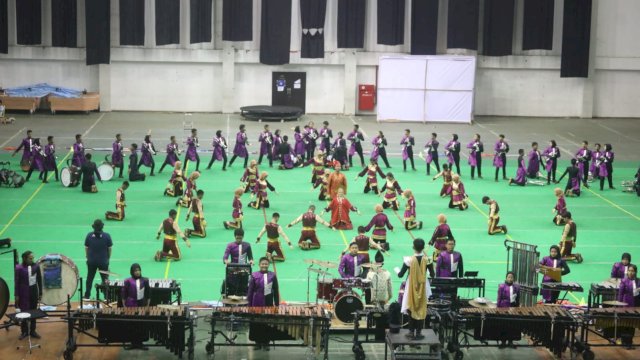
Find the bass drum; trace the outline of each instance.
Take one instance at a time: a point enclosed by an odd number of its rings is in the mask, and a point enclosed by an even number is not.
[[[348,324],[353,323],[354,319],[353,313],[358,310],[364,310],[364,305],[359,295],[349,290],[345,290],[337,294],[334,301],[335,310],[334,311],[336,317],[341,321]]]
[[[113,178],[114,172],[114,170],[111,164],[106,162],[99,165],[97,169],[102,181],[109,181]]]
[[[79,272],[77,267],[71,259],[61,254],[51,253],[53,254],[47,254],[40,258],[37,262],[39,266],[43,280],[43,291],[41,301],[44,305],[57,306],[66,303],[68,298],[72,298],[77,290],[79,279]]]
[[[5,314],[8,307],[10,295],[9,294],[9,289],[7,284],[5,280],[1,278],[0,279],[0,319],[3,318],[4,314]]]
[[[80,178],[81,174],[78,168],[74,166],[69,166],[71,167],[66,167],[61,170],[60,177],[61,182],[64,187],[77,187],[80,182]]]

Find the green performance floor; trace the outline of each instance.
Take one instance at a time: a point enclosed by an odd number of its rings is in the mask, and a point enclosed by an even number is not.
[[[175,199],[162,196],[170,174],[168,170],[141,183],[132,183],[127,193],[126,221],[122,222],[107,222],[105,228],[114,241],[110,270],[126,278],[132,263],[140,262],[145,277],[177,279],[182,285],[183,298],[188,301],[212,300],[219,299],[224,270],[222,257],[226,244],[233,240],[233,231],[224,229],[222,222],[230,219],[233,190],[239,186],[243,171],[241,162],[224,172],[217,161],[211,170],[204,170],[197,186],[205,191],[204,206],[208,227],[207,239],[192,238],[190,250],[180,241],[183,260],[179,262],[155,262],[152,257],[161,246],[161,240],[155,240],[156,230],[171,208],[175,208]],[[563,229],[551,223],[555,201],[553,186],[508,187],[505,181],[494,182],[489,160],[484,166],[485,180],[469,180],[469,167],[463,164],[463,180],[470,198],[470,208],[465,211],[447,209],[448,200],[438,197],[442,180],[433,181],[425,175],[425,163],[416,157],[418,171],[403,172],[400,158],[391,158],[392,169],[402,188],[413,190],[416,197],[418,219],[424,221],[425,227],[414,234],[428,240],[436,224],[436,216],[441,212],[447,216],[467,271],[479,270],[479,277],[486,279],[486,296],[494,300],[498,284],[502,282],[507,268],[504,235],[487,235],[487,206],[481,204],[481,198],[486,195],[497,200],[501,208],[501,223],[508,226],[510,239],[537,245],[542,257],[547,255],[549,246],[558,243]],[[84,239],[95,219],[104,219],[105,211],[114,209],[114,193],[120,183],[117,179],[98,185],[98,194],[84,194],[79,188],[65,188],[59,183],[40,184],[36,176],[21,189],[0,188],[0,238],[11,237],[19,253],[30,249],[38,257],[48,253],[62,253],[75,262],[82,277],[86,276]],[[568,206],[578,226],[577,252],[583,253],[583,264],[570,263],[571,273],[563,279],[581,283],[585,288],[608,277],[613,262],[619,261],[622,252],[630,252],[634,259],[640,259],[640,245],[637,241],[640,233],[640,198],[621,191],[620,181],[632,179],[637,163],[616,162],[614,177],[616,190],[600,191],[595,183],[578,198],[567,198]],[[283,241],[286,262],[276,264],[283,301],[305,301],[307,291],[307,259],[319,259],[337,262],[347,243],[356,235],[355,231],[334,231],[321,226],[318,231],[322,249],[302,252],[296,245],[301,227],[284,229],[294,244],[294,250],[289,249]],[[267,167],[264,162],[259,170],[270,172],[269,180],[276,188],[278,194],[270,194],[271,207],[266,214],[281,213],[281,224],[286,225],[313,204],[322,209],[326,204],[317,200],[317,191],[310,188],[311,167],[284,171]],[[362,215],[352,214],[353,227],[367,224],[374,212],[373,207],[382,200],[376,194],[363,194],[364,177],[355,181],[356,170],[347,171],[349,200],[362,211]],[[392,211],[386,210],[395,231],[388,234],[391,250],[385,265],[390,270],[402,264],[402,257],[411,254],[411,238]],[[262,256],[266,249],[266,238],[256,245],[255,240],[264,222],[263,211],[248,208],[249,196],[245,195],[242,200],[245,207],[245,240],[251,242],[255,258]],[[7,255],[0,257],[0,274],[13,290],[12,258]],[[185,221],[186,211],[179,211],[179,224],[183,230],[192,224]],[[577,302],[586,300],[586,293],[569,295],[568,300]],[[315,299],[315,276],[311,276],[311,300]],[[509,158],[508,173],[513,177],[515,160]],[[394,295],[402,281],[394,276]],[[206,167],[207,155],[203,155],[201,170]],[[476,297],[463,289],[461,296]],[[157,156],[155,161],[160,164],[164,158]],[[1,155],[0,160],[9,160],[9,156]],[[566,161],[558,167],[564,169]]]

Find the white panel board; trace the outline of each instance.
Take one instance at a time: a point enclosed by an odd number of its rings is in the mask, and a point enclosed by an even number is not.
[[[427,64],[427,69],[426,88],[436,90],[473,90],[475,79],[475,61],[471,58],[466,57],[464,58],[447,58],[443,59],[429,58]]]
[[[379,61],[379,72],[378,87],[381,89],[425,89],[426,63],[426,57],[381,57]]]
[[[424,104],[425,98],[424,91],[420,90],[396,89],[378,89],[378,95],[377,114],[378,120],[390,120],[413,121],[421,122],[424,121]]]
[[[441,91],[427,90],[425,98],[426,108],[426,121],[447,122],[461,122],[468,123],[472,120],[473,100],[473,93],[470,91]]]

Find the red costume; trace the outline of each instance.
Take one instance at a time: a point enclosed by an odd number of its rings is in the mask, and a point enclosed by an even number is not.
[[[324,211],[331,212],[331,227],[342,230],[349,230],[354,229],[350,219],[349,214],[350,211],[358,211],[346,198],[342,197],[343,198],[335,197]]]

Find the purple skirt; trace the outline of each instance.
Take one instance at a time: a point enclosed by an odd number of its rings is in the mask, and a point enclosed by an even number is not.
[[[245,144],[237,143],[236,144],[233,152],[234,156],[236,156],[241,158],[245,158],[248,156],[248,152]]]
[[[186,153],[186,159],[190,161],[197,161],[197,150],[195,146],[189,146]]]
[[[114,152],[113,151],[111,160],[113,165],[117,165],[118,166],[122,164],[123,164],[123,156],[121,152]]]
[[[604,164],[600,164],[598,171],[598,175],[601,177],[607,177],[608,175],[608,171],[606,165],[606,164],[602,163]]]
[[[519,167],[516,173],[516,178],[515,176],[514,182],[519,183],[517,184],[522,184],[526,183],[526,172],[524,168]]]
[[[153,162],[153,158],[151,153],[147,151],[143,151],[142,153],[141,160],[141,164],[143,164],[145,166],[151,166]]]
[[[427,152],[426,161],[427,164],[429,164],[433,161],[433,157],[431,152]]]
[[[172,166],[174,166],[176,161],[178,161],[178,158],[175,152],[171,152],[173,153],[168,153],[166,156],[165,162]]]
[[[224,150],[223,148],[218,146],[219,147],[214,147],[214,149],[212,157],[216,160],[218,161],[222,161],[223,159]]]
[[[372,160],[377,161],[379,156],[379,149],[376,145],[372,151],[370,157]]]
[[[473,153],[470,153],[468,160],[469,165],[473,167],[476,167],[477,165],[477,159],[475,153],[471,152]]]
[[[77,167],[81,167],[84,163],[85,159],[83,154],[74,153],[72,161],[72,164]]]
[[[44,159],[44,170],[49,171],[54,171],[56,168],[57,167],[56,162],[54,157],[50,156],[49,156]]]
[[[496,154],[494,157],[493,162],[494,167],[501,168],[504,166],[504,163],[501,155],[500,154]]]

